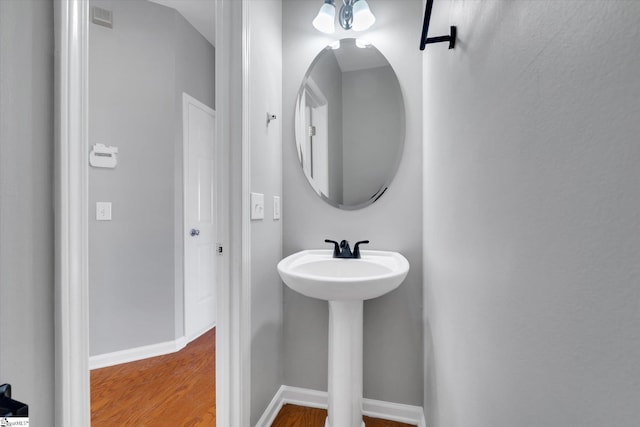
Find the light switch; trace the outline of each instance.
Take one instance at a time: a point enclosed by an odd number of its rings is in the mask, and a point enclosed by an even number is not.
[[[255,193],[251,192],[251,219],[254,220],[264,219],[264,194],[259,193]]]
[[[281,205],[279,196],[274,196],[273,199],[273,219],[276,220],[280,219]]]
[[[96,220],[101,221],[108,221],[112,220],[112,202],[96,202]]]

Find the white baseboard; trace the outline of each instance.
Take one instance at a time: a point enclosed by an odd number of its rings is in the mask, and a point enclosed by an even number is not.
[[[215,322],[209,325],[208,325],[194,334],[193,336],[185,338],[183,338],[187,340],[187,344],[197,339],[217,326]]]
[[[187,342],[186,337],[181,337],[176,340],[155,344],[104,354],[89,357],[89,369],[92,370],[145,359],[177,352],[186,346]]]
[[[256,427],[270,427],[281,409],[286,404],[293,404],[308,407],[327,409],[328,405],[328,394],[325,392],[301,388],[282,385],[275,395],[256,425]],[[426,423],[423,408],[416,406],[379,401],[365,398],[363,401],[363,414],[367,416],[405,423],[409,424],[413,424],[419,427],[426,427]]]
[[[378,418],[409,424],[413,424],[419,427],[426,427],[426,422],[424,412],[422,407],[410,405],[381,401],[370,399],[363,399],[363,414],[373,418]]]

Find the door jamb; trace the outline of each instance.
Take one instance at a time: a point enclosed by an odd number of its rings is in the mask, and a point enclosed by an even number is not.
[[[55,267],[55,423],[58,427],[78,427],[90,425],[88,318],[88,154],[87,139],[88,43],[88,2],[80,0],[62,0],[54,3],[56,30],[56,118],[57,122],[55,156],[55,244],[56,248]]]

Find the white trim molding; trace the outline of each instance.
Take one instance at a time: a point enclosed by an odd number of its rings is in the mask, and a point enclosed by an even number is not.
[[[56,99],[55,193],[55,235],[56,255],[55,278],[55,426],[60,427],[85,427],[90,425],[88,318],[88,151],[87,143],[88,91],[88,29],[89,3],[83,0],[62,0],[54,2],[56,30]]]
[[[186,337],[182,337],[175,340],[118,351],[109,353],[92,356],[89,359],[89,369],[92,370],[141,360],[173,353],[181,350],[187,345],[188,341]]]
[[[241,231],[242,257],[241,282],[239,288],[239,312],[243,314],[239,325],[240,373],[240,386],[245,392],[241,398],[243,406],[239,408],[239,426],[250,426],[251,412],[251,283],[251,252],[251,221],[250,217],[251,207],[250,202],[251,182],[251,156],[250,123],[251,88],[249,75],[250,63],[250,35],[249,0],[242,0],[241,5],[241,50],[242,54],[241,61],[242,80],[241,85],[242,102],[241,107],[241,198]]]
[[[291,404],[308,407],[324,409],[328,409],[328,393],[326,392],[282,385],[275,395],[256,425],[256,427],[268,427],[272,424],[279,412],[285,404]],[[416,425],[418,427],[426,427],[424,412],[422,407],[381,401],[363,398],[363,414],[370,417]]]
[[[223,212],[219,226],[221,240],[224,246],[223,263],[218,291],[218,312],[216,342],[216,424],[221,427],[248,427],[250,386],[247,342],[250,342],[250,315],[246,304],[247,296],[246,266],[250,264],[245,247],[245,218],[243,205],[242,100],[243,81],[242,42],[241,35],[244,30],[243,12],[243,2],[236,0],[216,0],[216,89],[217,139],[220,144],[221,153],[219,165],[223,178],[220,182],[219,191]]]
[[[409,424],[414,424],[419,427],[426,427],[426,422],[423,409],[424,408],[417,406],[388,402],[364,398],[363,401],[363,414],[369,417],[378,418]]]

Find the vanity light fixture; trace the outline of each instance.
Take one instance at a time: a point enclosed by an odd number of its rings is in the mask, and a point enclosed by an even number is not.
[[[324,33],[333,33],[335,30],[334,19],[335,21],[335,6],[333,0],[325,0],[324,4],[321,7],[317,15],[312,22],[312,25],[318,30]]]
[[[346,30],[363,31],[371,27],[375,21],[375,17],[369,7],[367,0],[343,0],[343,4],[340,9],[338,16],[338,21],[341,27]],[[318,13],[312,22],[313,26],[318,30],[325,33],[333,33],[335,30],[335,15],[336,9],[334,0],[324,0],[324,4],[321,7]]]
[[[431,15],[433,4],[433,0],[427,0],[425,11],[421,40],[420,45],[420,50],[424,50],[427,44],[445,42],[449,41],[449,49],[455,49],[455,42],[457,34],[457,26],[450,26],[450,35],[446,36],[431,37],[431,38],[428,37],[428,33],[429,23]]]

